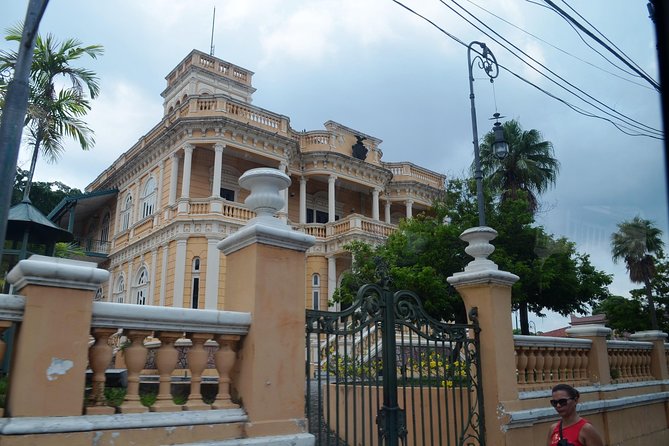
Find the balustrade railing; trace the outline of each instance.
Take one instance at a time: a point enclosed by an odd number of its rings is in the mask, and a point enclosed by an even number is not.
[[[238,117],[274,130],[279,130],[280,128],[281,120],[280,119],[269,114],[247,106],[228,101],[226,104],[226,112],[230,115]]]
[[[100,302],[94,302],[91,329],[92,341],[88,350],[89,366],[92,371],[91,390],[86,402],[86,413],[104,413],[105,409],[109,410],[105,396],[106,371],[111,367],[114,354],[120,354],[127,369],[127,389],[122,405],[117,409],[122,413],[126,413],[237,408],[230,395],[231,371],[235,364],[237,347],[243,336],[247,334],[251,321],[250,313],[171,308]],[[25,306],[25,297],[14,295],[0,295],[0,335],[13,324],[22,320]],[[144,374],[150,349],[154,349],[152,360],[154,370],[148,371],[159,376],[158,391],[155,402],[148,408],[141,403],[139,390],[140,376]],[[187,368],[187,375],[190,379],[190,394],[187,402],[181,405],[174,403],[171,386],[174,370],[178,368]],[[202,399],[201,387],[203,373],[208,367],[208,362],[213,362],[212,378],[218,382],[218,392],[214,400],[205,405]],[[0,359],[4,355],[6,348],[5,342],[0,337]],[[185,358],[181,358],[178,349],[185,345]],[[212,361],[208,350],[214,350]]]
[[[211,408],[215,409],[239,407],[230,399],[230,371],[234,367],[238,342],[248,331],[251,319],[249,313],[225,312],[210,310],[200,310],[94,302],[93,307],[92,334],[96,341],[89,351],[89,362],[93,372],[92,389],[88,405],[93,406],[106,405],[104,397],[105,371],[112,358],[113,351],[108,342],[109,337],[121,329],[128,342],[121,351],[128,371],[128,385],[124,401],[120,408],[121,413],[144,412],[150,410],[141,404],[139,393],[140,376],[146,365],[149,351],[144,341],[149,337],[161,343],[155,352],[154,362],[159,378],[158,392],[155,403],[150,407],[151,411],[173,411]],[[192,345],[187,354],[187,364],[191,381],[191,390],[188,402],[182,406],[174,403],[171,391],[172,374],[179,364],[179,355],[175,344],[182,338],[190,339]],[[206,404],[202,401],[201,391],[202,375],[207,366],[208,354],[204,347],[206,341],[213,341],[219,346],[213,357],[218,376],[218,394],[213,402]]]
[[[582,385],[589,382],[588,373],[588,355],[592,344],[591,340],[535,336],[514,335],[516,359],[517,379],[519,390],[541,389],[549,388],[560,382],[571,383],[575,385]]]
[[[611,340],[607,342],[608,356],[611,374],[612,382],[617,383],[644,381],[653,379],[651,371],[651,352],[653,347],[651,342],[631,341],[621,341]]]
[[[422,183],[440,188],[444,185],[445,177],[434,172],[409,163],[384,163],[384,166],[390,170],[395,177],[406,177],[417,180]],[[402,178],[396,178],[396,180],[401,179]]]

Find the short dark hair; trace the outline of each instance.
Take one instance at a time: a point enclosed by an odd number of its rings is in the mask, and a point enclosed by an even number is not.
[[[568,393],[570,397],[575,399],[579,398],[580,395],[578,391],[573,387],[569,385],[565,384],[557,384],[552,388],[552,392],[560,391],[564,391]]]

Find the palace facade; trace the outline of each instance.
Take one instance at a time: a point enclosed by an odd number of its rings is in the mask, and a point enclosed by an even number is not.
[[[294,229],[313,235],[318,242],[307,252],[306,308],[325,309],[342,273],[351,267],[351,260],[343,245],[355,240],[379,244],[397,227],[399,220],[427,210],[444,189],[445,176],[407,162],[383,162],[379,139],[330,120],[324,124],[324,130],[294,131],[287,116],[252,105],[252,72],[194,49],[168,76],[164,97],[164,114],[161,121],[93,181],[82,196],[67,198],[50,213],[49,218],[73,234],[90,259],[111,272],[109,281],[99,289],[96,298],[107,301],[192,308],[225,309],[226,261],[216,244],[255,216],[243,203],[249,192],[239,187],[238,178],[247,170],[259,167],[277,168],[289,175],[293,183],[285,192],[286,204],[277,217],[286,220]]]

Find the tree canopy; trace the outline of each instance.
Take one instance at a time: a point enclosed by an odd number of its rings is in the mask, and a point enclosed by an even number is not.
[[[517,120],[510,120],[502,124],[503,133],[508,146],[508,155],[503,159],[498,159],[494,153],[492,147],[495,140],[494,132],[488,132],[480,145],[480,156],[481,166],[486,185],[497,195],[501,197],[502,201],[509,199],[517,199],[520,191],[524,192],[530,210],[533,214],[538,209],[538,196],[555,184],[559,172],[560,162],[554,157],[553,144],[549,141],[544,140],[542,135],[537,129],[523,130]]]
[[[374,247],[358,242],[347,246],[353,257],[353,269],[343,275],[341,285],[335,294],[334,299],[344,302],[350,301],[361,284],[380,281],[377,263],[387,264],[392,289],[408,289],[420,296],[427,311],[436,317],[448,320],[462,321],[466,318],[461,299],[457,293],[447,282],[447,277],[462,270],[471,259],[464,251],[465,243],[458,238],[464,230],[476,225],[477,218],[475,198],[468,182],[461,180],[450,180],[445,197],[434,204],[431,215],[422,214],[401,222],[397,231],[390,235],[384,244]],[[573,243],[563,238],[556,238],[549,234],[540,226],[535,225],[524,194],[520,192],[517,199],[487,203],[489,223],[500,233],[493,243],[496,251],[489,257],[503,269],[513,272],[521,277],[512,290],[514,308],[523,304],[540,317],[547,308],[565,315],[572,313],[586,314],[589,306],[609,296],[608,287],[612,277],[594,268],[587,255],[577,252]]]
[[[76,188],[72,188],[58,181],[52,182],[33,182],[32,186],[31,203],[45,215],[48,215],[63,198],[71,196],[81,195],[82,191]],[[13,188],[11,201],[12,205],[19,203],[22,199],[27,182],[28,175],[28,171],[17,168],[17,171]]]

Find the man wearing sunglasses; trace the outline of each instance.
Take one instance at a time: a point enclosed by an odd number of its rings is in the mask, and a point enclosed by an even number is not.
[[[561,417],[560,421],[552,425],[549,431],[547,441],[547,446],[603,446],[603,442],[601,437],[592,424],[578,415],[576,409],[579,397],[579,392],[574,388],[565,384],[559,384],[552,388],[552,399],[549,401]]]

